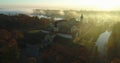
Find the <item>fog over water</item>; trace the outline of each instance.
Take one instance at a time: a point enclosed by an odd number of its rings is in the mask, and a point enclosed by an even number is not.
[[[7,8],[0,8],[0,14],[2,14],[12,15],[19,14],[31,14],[33,12],[32,9],[13,9],[9,8],[11,9]]]

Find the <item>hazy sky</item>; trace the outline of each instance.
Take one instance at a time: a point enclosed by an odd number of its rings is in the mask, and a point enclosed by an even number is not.
[[[17,7],[24,8],[69,8],[73,9],[71,8],[76,9],[86,8],[91,9],[104,9],[102,10],[106,9],[104,10],[114,9],[118,9],[120,7],[120,3],[119,0],[0,0],[0,8],[19,8]]]

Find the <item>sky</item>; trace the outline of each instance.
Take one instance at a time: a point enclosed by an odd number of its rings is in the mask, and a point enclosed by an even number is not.
[[[0,0],[0,8],[60,8],[58,9],[62,8],[75,9],[97,9],[106,10],[119,9],[120,5],[120,1],[118,0]]]

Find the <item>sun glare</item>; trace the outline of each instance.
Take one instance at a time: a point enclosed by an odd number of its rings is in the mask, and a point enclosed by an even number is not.
[[[69,3],[71,7],[76,8],[82,8],[80,7],[85,8],[90,8],[98,10],[113,10],[117,9],[118,6],[119,8],[119,0],[73,0],[75,1],[69,0],[69,1],[68,5]]]

